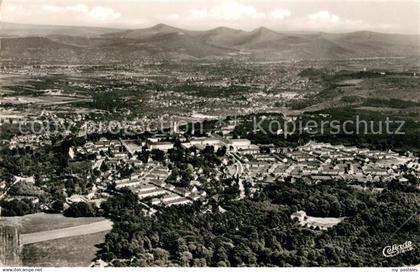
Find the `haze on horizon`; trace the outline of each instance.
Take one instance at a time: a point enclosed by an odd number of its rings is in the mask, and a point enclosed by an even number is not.
[[[221,26],[250,30],[263,26],[279,31],[310,31],[347,32],[364,30],[389,33],[420,34],[420,0],[272,0],[139,0],[7,0],[3,0],[0,11],[0,21],[7,22],[29,24],[55,25],[91,26],[122,28],[144,28],[161,23],[192,30],[205,30]]]

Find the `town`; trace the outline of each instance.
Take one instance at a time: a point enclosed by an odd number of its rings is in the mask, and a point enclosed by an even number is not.
[[[323,258],[325,254],[338,255],[344,247],[339,241],[346,240],[350,248],[364,243],[351,237],[370,237],[379,244],[383,241],[383,233],[391,237],[394,227],[407,220],[407,229],[399,239],[409,239],[418,224],[410,216],[417,204],[420,176],[418,130],[419,103],[396,98],[416,96],[419,81],[417,67],[408,60],[388,59],[357,59],[345,61],[319,61],[251,62],[221,61],[177,63],[143,62],[139,66],[119,64],[109,66],[71,65],[3,65],[0,86],[0,223],[13,226],[3,233],[16,238],[9,241],[12,249],[21,241],[22,252],[16,251],[25,264],[58,264],[69,261],[69,252],[76,252],[74,266],[187,266],[300,265],[333,264]],[[323,133],[311,131],[310,123],[344,122],[358,118],[374,124],[377,132],[386,117],[395,122],[404,121],[403,135],[333,133],[327,129]],[[320,245],[313,256],[308,253],[297,253],[304,240],[309,245]],[[363,259],[369,265],[385,262],[377,256]],[[303,124],[292,132],[281,126],[298,122]],[[340,254],[340,261],[350,263],[352,254]],[[402,256],[406,263],[412,263],[415,254]],[[362,250],[370,252],[371,244],[367,243]],[[387,259],[388,264],[395,264],[399,259]],[[44,249],[54,253],[36,254]]]
[[[238,189],[236,198],[240,199],[253,194],[259,187],[270,183],[300,180],[315,184],[322,181],[344,181],[356,188],[366,189],[366,184],[378,184],[372,189],[383,190],[384,183],[396,180],[402,183],[408,183],[407,175],[420,179],[420,168],[418,158],[412,154],[402,155],[392,151],[380,151],[313,141],[297,147],[277,147],[273,145],[258,145],[245,138],[234,138],[229,134],[235,129],[235,125],[228,122],[227,126],[220,128],[216,133],[201,137],[166,133],[156,134],[136,140],[119,138],[111,140],[100,136],[98,140],[85,140],[83,145],[70,146],[68,150],[69,164],[87,166],[81,173],[72,173],[73,178],[94,180],[92,186],[82,194],[66,194],[65,207],[80,202],[88,203],[96,208],[112,194],[123,188],[127,188],[137,195],[147,212],[153,213],[162,208],[177,205],[191,204],[195,201],[205,202],[215,194],[210,183],[229,178],[236,182]],[[40,202],[39,197],[15,194],[7,194],[11,187],[19,187],[36,186],[35,176],[13,176],[11,183],[1,182],[1,199],[7,201],[28,199],[35,204]],[[50,144],[50,140],[46,141],[39,137],[28,135],[14,138],[9,143],[9,149],[14,150],[18,148],[34,148]],[[203,164],[183,164],[176,160],[180,156],[187,162],[191,160],[204,160]],[[51,205],[44,202],[44,210],[51,209]],[[37,178],[48,180],[48,174]]]

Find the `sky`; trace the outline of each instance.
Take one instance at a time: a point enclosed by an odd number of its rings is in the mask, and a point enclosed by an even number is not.
[[[61,25],[94,26],[124,28],[143,28],[162,23],[193,30],[203,30],[221,26],[250,30],[263,26],[280,31],[311,31],[346,32],[362,30],[397,33],[420,34],[420,0],[269,0],[100,0],[3,0],[0,9],[0,21],[7,22],[34,24]]]

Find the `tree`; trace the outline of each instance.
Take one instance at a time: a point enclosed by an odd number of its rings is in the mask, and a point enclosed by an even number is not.
[[[160,248],[156,248],[152,250],[152,251],[154,258],[156,264],[162,264],[163,267],[168,261],[170,254],[167,250]]]
[[[227,266],[229,264],[229,260],[228,256],[224,247],[220,247],[216,250],[215,254],[215,258],[214,260],[218,265],[216,266],[219,266],[219,264],[224,264],[221,266]]]
[[[38,210],[39,206],[35,204],[29,199],[24,199],[20,200],[16,199],[14,199],[10,201],[2,201],[0,202],[0,206],[2,209],[2,216],[21,216],[29,214],[34,213]]]
[[[88,203],[82,202],[77,202],[79,203],[72,204],[69,208],[64,211],[63,215],[67,217],[93,217],[97,214],[96,213],[93,207]]]
[[[342,214],[342,207],[339,201],[337,199],[330,203],[330,216],[335,217],[340,217]]]
[[[202,258],[199,259],[197,258],[193,260],[193,265],[191,266],[196,267],[206,267],[207,265],[206,259]]]
[[[156,149],[155,149],[151,151],[151,156],[153,160],[158,161],[163,161],[165,158],[165,153],[163,151]]]
[[[226,146],[223,146],[217,150],[216,155],[220,157],[225,156],[227,151],[227,150]]]
[[[118,95],[114,92],[98,92],[93,94],[93,97],[92,106],[99,109],[107,110],[109,111],[114,110],[122,105],[122,103]]]

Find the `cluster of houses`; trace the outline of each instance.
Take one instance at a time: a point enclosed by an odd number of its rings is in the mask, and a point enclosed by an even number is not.
[[[172,172],[164,164],[150,159],[146,162],[142,161],[137,158],[136,154],[145,150],[150,151],[157,150],[164,152],[174,148],[174,143],[168,140],[167,135],[162,134],[153,136],[142,142],[134,140],[110,140],[103,138],[95,142],[88,142],[81,146],[72,147],[69,152],[70,158],[75,159],[82,157],[93,159],[92,165],[92,169],[101,169],[101,165],[106,165],[105,170],[101,171],[101,176],[98,180],[98,187],[105,190],[106,184],[115,183],[116,189],[124,187],[128,188],[138,195],[142,202],[152,205],[168,206],[191,203],[196,200],[205,198],[206,192],[198,190],[197,187],[188,188],[176,187],[166,181]],[[258,155],[260,148],[256,145],[252,144],[249,139],[230,139],[218,136],[210,137],[194,137],[188,140],[183,137],[181,146],[185,148],[195,147],[199,149],[203,149],[207,146],[212,146],[217,150],[224,147],[230,152],[242,155],[253,154]],[[133,169],[132,173],[127,177],[121,178],[115,167],[126,165]]]
[[[202,150],[207,146],[212,146],[216,150],[225,147],[226,153],[223,163],[230,168],[231,173],[254,186],[257,182],[268,183],[289,178],[299,178],[314,182],[326,180],[343,180],[363,182],[373,181],[406,180],[402,175],[409,173],[420,179],[420,167],[418,158],[411,156],[403,156],[391,151],[379,151],[326,143],[310,142],[296,148],[278,148],[273,145],[254,145],[247,139],[233,139],[228,136],[222,136],[214,134],[206,137],[178,138],[185,149],[193,147]],[[70,147],[69,156],[71,160],[81,162],[90,160],[92,171],[96,170],[100,174],[91,193],[85,196],[70,196],[67,200],[68,205],[77,202],[95,202],[98,206],[101,200],[106,199],[108,186],[113,183],[116,189],[128,188],[137,194],[142,203],[150,207],[155,206],[167,207],[174,205],[189,204],[199,199],[205,200],[206,192],[199,189],[199,184],[193,184],[188,188],[174,186],[168,180],[172,172],[165,162],[155,161],[150,158],[141,160],[137,155],[145,150],[153,152],[155,150],[165,153],[174,148],[174,143],[166,134],[152,136],[144,141],[118,139],[110,140],[103,138],[95,142],[89,141],[82,146]],[[26,136],[25,143],[41,141],[35,136]],[[5,191],[6,183],[0,183],[0,191]],[[129,169],[128,174],[123,175],[121,169]]]
[[[226,161],[230,160],[236,164],[240,164],[240,171],[232,171],[232,173],[239,174],[241,178],[253,184],[260,182],[266,183],[287,178],[302,178],[316,182],[326,180],[345,180],[362,182],[375,181],[386,181],[394,179],[404,180],[401,166],[405,165],[420,178],[420,167],[415,158],[403,156],[391,151],[385,152],[325,143],[311,142],[296,148],[278,148],[253,144],[247,139],[237,139],[216,135],[205,137],[181,138],[181,147],[186,148],[195,147],[202,150],[207,146],[212,146],[216,150],[225,147],[227,152]],[[166,152],[174,148],[174,143],[168,140],[167,135],[154,135],[141,143],[134,140],[112,140],[102,139],[94,143],[89,141],[82,147],[74,147],[74,153],[96,155],[96,160],[92,167],[99,168],[104,163],[111,169],[117,165],[128,164],[135,169],[129,177],[119,178],[118,173],[108,170],[103,173],[105,182],[115,182],[117,188],[127,187],[137,194],[142,201],[151,205],[167,206],[191,203],[196,200],[204,198],[206,194],[195,187],[189,189],[183,188],[178,188],[166,181],[172,172],[163,164],[150,159],[146,163],[140,160],[134,155],[142,150]]]
[[[17,176],[13,176],[13,177],[8,187],[8,183],[5,181],[0,181],[0,200],[12,201],[13,200],[27,200],[35,204],[39,204],[39,189],[34,186],[35,182],[35,178],[33,176],[25,177]],[[15,192],[11,195],[9,192],[11,188],[19,183],[24,184],[27,188],[23,190],[19,190],[22,192]]]
[[[9,149],[24,148],[29,148],[33,150],[34,150],[40,147],[52,145],[52,142],[48,136],[44,135],[29,134],[27,135],[14,136],[8,143],[9,145]]]
[[[245,166],[244,174],[246,178],[267,182],[288,177],[297,178],[305,178],[313,181],[334,180],[352,180],[361,182],[374,181],[389,181],[395,179],[404,181],[403,172],[401,168],[404,164],[415,176],[420,177],[419,165],[416,158],[403,156],[391,151],[386,152],[339,145],[333,145],[326,143],[309,142],[308,144],[292,149],[279,149],[271,148],[268,153],[256,153],[251,156],[242,156],[242,160]]]
[[[184,188],[178,188],[170,184],[165,182],[169,176],[171,172],[167,167],[158,162],[150,162],[147,167],[146,167],[141,170],[134,173],[128,178],[114,181],[117,189],[122,188],[128,188],[138,195],[139,199],[144,202],[153,205],[171,206],[172,205],[188,204],[195,200],[199,199],[201,196],[197,192],[197,190],[190,191]]]
[[[157,137],[153,137],[143,143],[131,140],[108,140],[103,138],[96,142],[87,142],[84,146],[71,148],[71,157],[76,158],[81,155],[95,157],[91,168],[100,169],[102,164],[106,165],[105,171],[101,173],[102,177],[98,179],[100,184],[98,187],[104,189],[106,184],[115,183],[115,189],[128,188],[138,195],[139,199],[144,203],[148,205],[163,206],[168,206],[193,203],[192,202],[206,196],[204,191],[199,191],[196,187],[189,189],[174,186],[166,182],[167,179],[171,173],[167,166],[160,162],[150,159],[146,162],[139,160],[134,154],[143,150],[159,150],[165,152],[174,147],[173,143],[164,141],[156,141]],[[130,175],[124,178],[120,178],[118,171],[115,171],[115,166],[128,165],[134,169]]]

